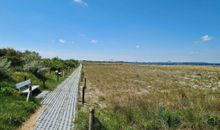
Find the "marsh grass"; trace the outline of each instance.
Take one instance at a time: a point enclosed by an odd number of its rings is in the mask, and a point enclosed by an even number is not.
[[[84,64],[84,74],[87,79],[88,87],[86,91],[86,101],[89,105],[83,106],[78,113],[85,113],[89,111],[84,107],[95,105],[97,109],[97,117],[103,125],[105,129],[117,130],[118,129],[126,130],[147,129],[220,129],[220,68],[216,67],[186,66],[146,66],[136,65],[114,64]],[[79,120],[87,120],[82,118]]]

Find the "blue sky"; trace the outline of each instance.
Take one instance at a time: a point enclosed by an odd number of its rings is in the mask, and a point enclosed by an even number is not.
[[[157,62],[155,61],[170,61],[189,62],[193,61],[198,62],[220,62],[220,0],[0,0],[0,47],[11,47],[19,50],[23,50],[27,49],[37,51],[44,57],[52,57],[57,56],[63,58],[69,58],[93,60],[112,60]]]

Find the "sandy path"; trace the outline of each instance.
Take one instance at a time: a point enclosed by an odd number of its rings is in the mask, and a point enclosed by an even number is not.
[[[38,107],[38,110],[33,114],[31,116],[25,123],[24,121],[24,124],[19,128],[16,130],[34,130],[36,122],[40,115],[40,114],[42,111],[43,110],[41,106],[39,109]]]

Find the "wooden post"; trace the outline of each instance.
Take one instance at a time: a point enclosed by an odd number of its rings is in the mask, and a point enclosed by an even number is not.
[[[30,98],[32,98],[32,86],[31,85],[27,86],[29,87],[29,90],[26,101],[29,101]]]
[[[93,130],[93,127],[95,115],[95,108],[91,108],[93,109],[90,109],[89,120],[89,130]]]
[[[86,84],[86,77],[84,80],[84,83],[82,95],[82,104],[86,103],[85,102],[85,96]]]
[[[87,81],[85,77],[84,82],[84,86],[86,89],[87,83]]]
[[[59,75],[57,73],[57,83],[59,80]]]
[[[84,85],[82,95],[82,104],[84,104],[85,100],[85,89],[86,89]]]
[[[27,76],[24,76],[24,81],[28,80],[27,79]]]
[[[46,82],[45,84],[46,80],[44,78],[43,81],[43,88],[46,88]]]

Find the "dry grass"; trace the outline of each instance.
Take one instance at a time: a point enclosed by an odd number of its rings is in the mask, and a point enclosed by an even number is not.
[[[88,85],[86,99],[87,102],[94,105],[98,108],[98,115],[100,120],[104,125],[106,129],[166,129],[170,128],[187,129],[205,129],[220,128],[220,67],[186,66],[153,66],[118,64],[85,64],[84,69],[86,79],[87,77]],[[113,121],[115,118],[115,122],[108,122],[110,117]],[[213,121],[215,123],[209,123]]]

